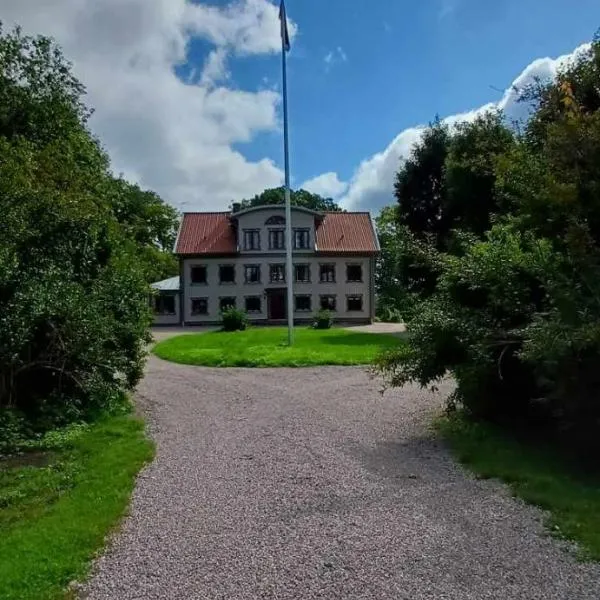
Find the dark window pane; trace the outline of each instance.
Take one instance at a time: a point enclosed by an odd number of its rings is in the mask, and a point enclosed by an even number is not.
[[[347,265],[347,282],[362,282],[362,265]]]
[[[286,281],[285,280],[285,265],[281,264],[277,264],[273,265],[270,265],[270,283],[282,282]]]
[[[305,229],[300,230],[294,230],[294,247],[297,249],[309,249],[309,230]]]
[[[246,311],[250,313],[257,312],[261,312],[261,299],[258,295],[254,297],[245,297],[245,307]]]
[[[203,284],[207,283],[207,266],[191,266],[191,280],[192,284]]]
[[[226,309],[231,307],[235,308],[236,304],[236,298],[234,297],[223,297],[219,299],[219,305],[220,311],[222,311]]]
[[[310,269],[309,265],[295,265],[295,282],[310,282]]]
[[[311,296],[305,295],[300,296],[295,296],[295,311],[311,311]]]
[[[235,283],[235,267],[232,265],[224,265],[219,267],[219,279],[220,283]]]
[[[246,265],[245,268],[245,283],[260,283],[260,266],[256,265]]]
[[[280,216],[273,216],[269,218],[268,218],[265,223],[267,225],[284,225],[286,221],[284,217]]]
[[[244,233],[244,250],[260,250],[260,232],[257,230],[245,230]]]
[[[354,296],[347,296],[347,312],[363,311],[363,299],[362,295],[358,295]]]
[[[208,312],[208,302],[207,298],[191,298],[191,311],[192,315],[206,315]]]
[[[269,230],[269,249],[285,249],[285,239],[283,230]]]
[[[320,308],[324,310],[335,311],[336,309],[336,296],[332,295],[324,295],[320,297]]]
[[[175,302],[176,298],[172,295],[160,295],[154,297],[154,310],[155,314],[160,315],[175,315]]]
[[[335,282],[335,265],[332,264],[320,265],[320,282]]]

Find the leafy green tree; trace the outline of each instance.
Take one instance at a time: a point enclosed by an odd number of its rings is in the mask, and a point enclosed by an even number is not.
[[[317,211],[325,212],[330,211],[337,212],[342,210],[340,206],[331,198],[324,198],[319,195],[301,189],[295,191],[291,189],[291,204]],[[243,200],[239,203],[233,203],[232,208],[235,212],[253,207],[267,205],[283,205],[285,202],[285,191],[283,187],[268,189],[250,199]]]
[[[402,187],[403,194],[423,188],[428,193],[399,199],[398,223],[410,223],[409,231],[423,244],[420,249],[435,276],[435,281],[410,278],[418,305],[409,324],[409,348],[381,359],[381,367],[395,385],[414,380],[428,386],[451,371],[458,385],[451,401],[466,407],[473,415],[521,426],[530,423],[556,425],[555,431],[580,444],[582,440],[597,444],[600,409],[597,392],[600,387],[600,138],[600,40],[596,39],[590,50],[560,74],[556,82],[533,89],[537,110],[521,136],[509,134],[498,115],[490,115],[448,133],[446,156],[442,167],[426,152],[422,163],[416,150],[408,172],[400,171],[399,182],[415,175],[421,187]],[[403,274],[402,252],[413,266],[419,253],[404,247],[395,263]],[[433,207],[428,213],[438,217],[415,219],[415,205]]]
[[[152,283],[178,274],[178,262],[173,253],[179,219],[176,209],[165,203],[155,192],[142,190],[139,186],[129,183],[122,179],[117,179],[110,182],[109,200],[115,217],[123,227],[128,237],[136,243],[140,258],[145,268],[147,281]]]
[[[91,418],[119,404],[125,392],[133,387],[141,376],[151,315],[148,306],[148,279],[154,251],[162,252],[172,243],[175,215],[158,197],[111,176],[108,158],[85,124],[90,113],[83,101],[84,92],[56,45],[48,38],[23,36],[18,29],[0,35],[0,211],[2,218],[2,234],[0,242],[0,446],[3,451],[20,436],[77,419]]]

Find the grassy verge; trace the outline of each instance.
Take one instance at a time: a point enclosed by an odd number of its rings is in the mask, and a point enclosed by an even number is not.
[[[154,347],[153,352],[161,358],[177,363],[219,367],[294,367],[324,365],[356,365],[369,364],[384,349],[397,347],[403,343],[398,337],[391,335],[354,332],[342,329],[317,330],[310,328],[299,328],[295,330],[294,344],[291,348],[287,344],[287,329],[279,327],[273,328],[253,328],[239,332],[214,332],[179,336],[165,340]]]
[[[460,415],[438,421],[438,427],[460,461],[466,465],[480,478],[497,478],[507,483],[515,495],[530,503],[548,511],[547,526],[552,535],[577,542],[580,550],[580,558],[586,560],[600,560],[600,478],[582,472],[551,447],[544,447],[517,440],[491,425],[471,422]]]
[[[87,428],[77,428],[53,440],[50,451],[0,461],[0,596],[4,600],[34,600],[64,598],[68,584],[85,576],[91,560],[103,544],[106,536],[126,510],[136,475],[142,466],[153,456],[153,446],[144,434],[143,423],[126,415],[108,418]]]

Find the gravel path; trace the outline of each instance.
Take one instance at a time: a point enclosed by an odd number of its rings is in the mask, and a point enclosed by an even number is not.
[[[140,477],[129,517],[105,556],[100,560],[83,596],[93,599],[119,600],[140,599],[357,599],[514,600],[552,599],[571,600],[600,598],[600,566],[578,564],[564,548],[543,534],[539,512],[510,498],[502,485],[470,479],[428,433],[429,415],[440,407],[440,398],[411,387],[379,394],[378,387],[360,368],[268,369],[205,369],[175,365],[152,358],[139,394],[159,446],[156,460]]]

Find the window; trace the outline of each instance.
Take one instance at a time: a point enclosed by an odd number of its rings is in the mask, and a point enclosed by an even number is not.
[[[335,264],[320,264],[320,282],[327,282],[331,283],[335,282]]]
[[[296,295],[295,298],[295,311],[300,312],[311,312],[311,295]]]
[[[260,250],[260,230],[244,230],[244,250]]]
[[[235,265],[219,265],[219,281],[221,284],[228,283],[235,283]]]
[[[250,296],[245,298],[245,308],[246,312],[251,313],[261,313],[261,296]]]
[[[285,248],[285,243],[284,230],[276,229],[278,230],[269,230],[269,249],[274,250],[280,250]]]
[[[245,268],[245,283],[249,284],[260,283],[261,277],[260,269],[260,265],[245,265],[244,270]]]
[[[219,308],[221,312],[228,308],[235,308],[236,306],[236,298],[234,297],[222,297],[220,298],[219,299]]]
[[[362,282],[362,264],[349,264],[346,266],[347,282]]]
[[[200,315],[204,315],[208,314],[208,298],[191,298],[191,313],[193,316]]]
[[[323,310],[336,311],[336,295],[320,295],[320,308]]]
[[[281,282],[285,282],[285,264],[270,264],[270,282],[273,283]]]
[[[308,229],[294,229],[294,245],[295,249],[308,249],[310,246],[310,237],[309,233],[310,233]]]
[[[299,264],[295,266],[295,282],[310,282],[310,265],[306,264]]]
[[[193,285],[206,284],[207,282],[207,266],[191,266],[191,282]]]
[[[154,310],[155,314],[160,315],[176,315],[175,302],[175,295],[170,295],[162,294],[154,297]]]
[[[276,225],[285,225],[286,221],[284,217],[282,216],[272,216],[266,220],[265,225],[269,226]]]
[[[363,310],[363,295],[352,295],[347,297],[347,312],[359,312]]]

